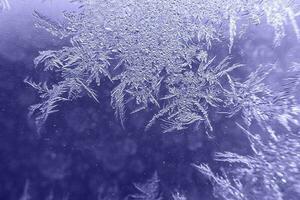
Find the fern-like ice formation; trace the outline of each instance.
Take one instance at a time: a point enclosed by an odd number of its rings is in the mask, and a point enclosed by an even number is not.
[[[42,51],[35,61],[36,66],[57,74],[56,81],[36,84],[29,79],[25,81],[39,91],[42,102],[31,107],[31,111],[39,128],[44,124],[49,114],[56,112],[58,103],[73,100],[86,94],[97,101],[97,87],[103,78],[108,78],[116,84],[111,94],[111,104],[122,124],[124,125],[126,105],[129,101],[134,101],[137,108],[129,112],[134,113],[147,109],[151,104],[156,106],[158,111],[149,122],[145,129],[150,128],[157,120],[161,120],[165,132],[184,129],[192,124],[204,124],[209,131],[213,129],[210,117],[211,110],[218,112],[227,112],[229,117],[241,112],[248,126],[253,119],[261,123],[286,111],[283,101],[277,102],[274,93],[263,83],[265,75],[269,73],[268,66],[259,68],[249,76],[247,80],[238,83],[230,73],[242,65],[232,63],[230,57],[221,57],[212,53],[213,45],[217,46],[221,43],[228,43],[228,55],[234,46],[234,42],[243,28],[252,23],[257,24],[267,22],[274,30],[274,44],[279,45],[281,40],[285,35],[285,25],[291,25],[297,38],[300,39],[299,29],[296,19],[298,15],[293,9],[293,5],[283,0],[215,0],[211,1],[195,0],[138,0],[114,0],[110,1],[100,0],[76,0],[82,4],[78,12],[64,12],[65,21],[60,23],[53,21],[40,13],[34,13],[37,19],[36,26],[44,28],[56,37],[70,39],[70,45],[58,50],[52,50]]]
[[[233,199],[240,200],[244,199],[251,200],[259,199],[264,200],[270,200],[297,199],[300,195],[299,179],[300,177],[299,169],[300,157],[299,158],[300,150],[300,138],[298,133],[278,134],[276,138],[263,134],[252,134],[239,124],[237,124],[246,135],[248,138],[253,152],[252,156],[240,155],[232,152],[216,153],[215,157],[215,161],[229,163],[231,167],[225,169],[222,176],[213,173],[207,164],[194,165],[198,171],[209,178],[213,185],[215,196],[224,200]]]
[[[144,183],[138,183],[134,184],[135,188],[140,192],[138,194],[130,195],[131,196],[127,198],[129,199],[138,200],[161,200],[163,199],[161,195],[160,196],[159,185],[159,179],[157,173],[155,172],[153,176],[148,180]]]
[[[232,51],[236,48],[236,42],[251,24],[264,24],[274,29],[274,46],[279,46],[287,32],[285,27],[290,26],[296,39],[300,40],[300,32],[297,21],[299,14],[296,10],[296,5],[286,0],[113,0],[76,0],[82,5],[77,12],[64,12],[65,22],[56,22],[36,11],[36,26],[45,29],[58,38],[71,40],[69,45],[57,50],[44,50],[34,61],[36,67],[42,67],[44,71],[56,74],[55,79],[45,82],[37,83],[28,77],[25,81],[39,92],[41,102],[30,107],[30,113],[35,119],[38,129],[42,127],[49,115],[57,111],[59,103],[73,100],[86,95],[99,102],[97,88],[105,79],[111,81],[115,86],[111,92],[111,104],[121,124],[125,127],[126,116],[130,113],[135,113],[155,107],[156,112],[145,127],[147,131],[156,123],[160,123],[164,132],[178,131],[194,125],[204,127],[207,132],[214,130],[213,116],[217,115],[232,118],[239,115],[242,120],[238,125],[249,139],[252,155],[240,155],[231,152],[217,153],[215,157],[216,161],[237,165],[234,169],[223,169],[221,173],[214,173],[207,164],[193,165],[197,170],[209,178],[213,186],[214,194],[217,198],[242,200],[251,199],[281,200],[290,198],[284,196],[283,188],[299,193],[299,165],[300,161],[299,136],[293,131],[292,126],[299,125],[298,121],[300,108],[295,96],[300,82],[299,64],[295,63],[289,71],[293,74],[284,78],[282,86],[275,88],[266,83],[267,78],[278,65],[273,63],[252,67],[252,72],[243,78],[234,76],[234,72],[245,66],[234,62]],[[141,192],[130,197],[134,199],[161,199],[158,189],[158,178],[156,174],[147,183],[134,185]],[[247,130],[254,122],[259,125],[263,134],[255,135]],[[274,122],[285,128],[287,134],[278,134],[273,126]],[[214,48],[223,48],[225,43],[226,54],[215,54]],[[174,194],[172,199],[187,199],[179,194]],[[128,112],[128,101],[136,107]]]

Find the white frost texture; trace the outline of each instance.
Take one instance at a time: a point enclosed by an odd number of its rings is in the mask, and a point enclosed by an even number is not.
[[[41,51],[34,61],[35,66],[55,76],[55,79],[44,82],[36,81],[29,77],[24,81],[39,92],[41,101],[30,108],[30,114],[35,120],[38,130],[42,128],[48,117],[67,102],[88,95],[97,103],[101,103],[99,96],[99,85],[106,81],[112,82],[114,87],[111,91],[111,106],[122,125],[126,130],[126,119],[129,115],[144,112],[154,113],[145,125],[145,131],[149,131],[158,124],[165,133],[180,131],[192,127],[212,137],[215,129],[214,118],[231,118],[236,121],[236,126],[248,140],[252,151],[252,155],[240,155],[233,152],[221,152],[215,154],[215,162],[225,162],[223,170],[215,173],[208,164],[202,163],[192,164],[203,176],[208,178],[213,186],[216,199],[237,200],[271,200],[292,199],[284,197],[283,190],[300,197],[300,143],[298,130],[299,108],[297,97],[300,81],[300,64],[292,61],[282,78],[279,86],[274,87],[267,79],[280,68],[280,62],[266,63],[256,66],[250,66],[241,59],[235,58],[235,52],[239,51],[238,43],[247,33],[250,28],[259,29],[263,26],[272,30],[273,48],[279,47],[289,33],[296,43],[300,40],[299,18],[300,10],[297,1],[281,0],[101,0],[76,0],[81,5],[78,11],[64,12],[64,20],[55,21],[39,12],[35,12],[36,26],[46,30],[60,39],[68,40],[70,44],[60,49]],[[141,192],[131,197],[135,199],[161,199],[155,184],[145,185],[136,184],[136,188]],[[257,134],[249,130],[254,124],[261,130]],[[186,199],[186,197],[174,193],[173,199]],[[2,8],[10,7],[5,0],[0,2]],[[159,178],[155,174],[152,182],[157,183]],[[236,76],[243,71],[243,77]],[[279,131],[273,127],[281,127]]]

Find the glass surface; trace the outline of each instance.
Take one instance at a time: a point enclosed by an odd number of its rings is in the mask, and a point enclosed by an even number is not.
[[[299,2],[283,0],[252,0],[248,1],[216,0],[212,1],[196,0],[129,0],[86,0],[73,2],[65,0],[0,0],[0,200],[129,200],[133,199],[150,200],[168,199],[181,200],[208,200],[212,199],[239,200],[300,200],[300,138],[299,134],[300,32],[300,15]]]

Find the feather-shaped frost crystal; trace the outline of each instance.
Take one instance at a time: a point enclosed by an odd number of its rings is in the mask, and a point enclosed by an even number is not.
[[[215,153],[215,161],[239,166],[233,170],[223,169],[216,173],[206,164],[193,165],[199,172],[208,178],[213,186],[214,197],[225,199],[255,199],[278,200],[284,199],[283,188],[299,193],[299,136],[293,132],[293,126],[300,124],[298,120],[300,109],[296,96],[300,85],[299,64],[294,64],[291,75],[286,71],[281,85],[274,87],[268,83],[268,79],[274,71],[279,70],[278,64],[271,63],[257,66],[247,66],[237,62],[234,53],[240,49],[237,45],[249,26],[262,24],[273,30],[273,46],[278,47],[289,32],[285,29],[290,28],[295,41],[300,39],[298,6],[287,0],[121,0],[73,0],[82,4],[77,11],[64,12],[64,20],[57,22],[39,12],[35,12],[36,27],[41,28],[61,39],[70,40],[67,45],[58,49],[52,49],[41,51],[34,61],[35,66],[56,77],[45,82],[37,83],[28,78],[24,81],[38,92],[41,102],[30,107],[30,113],[35,119],[36,125],[40,129],[52,113],[57,112],[62,102],[71,101],[87,95],[97,103],[101,103],[98,97],[100,85],[108,80],[113,86],[111,93],[111,106],[123,127],[126,128],[126,116],[152,110],[154,114],[145,125],[145,130],[149,130],[157,123],[161,124],[162,132],[179,131],[193,126],[197,127],[202,126],[207,133],[215,130],[216,118],[242,118],[237,125],[249,140],[251,155],[241,155],[228,151]],[[134,184],[139,193],[129,197],[133,199],[162,199],[159,190],[159,181],[156,173],[144,184]],[[257,125],[262,130],[262,134],[254,134],[249,131],[252,125]],[[288,135],[278,134],[273,124],[283,126]],[[5,9],[9,7],[7,0],[0,0],[0,8]],[[179,194],[173,194],[173,199],[187,199]],[[250,72],[241,77],[237,76],[242,70]]]
[[[138,183],[134,184],[135,188],[140,192],[137,194],[135,194],[130,196],[130,199],[143,200],[162,200],[162,198],[159,191],[159,179],[157,173],[155,172],[153,176],[148,180],[144,183]]]
[[[240,27],[249,25],[253,21],[260,22],[266,19],[268,25],[274,28],[275,35],[274,42],[278,44],[285,34],[285,25],[291,25],[296,36],[299,37],[299,28],[296,20],[298,16],[293,5],[283,0],[254,0],[248,1],[216,0],[212,1],[194,0],[190,1],[180,0],[175,1],[163,0],[158,1],[138,0],[127,1],[123,0],[113,1],[96,0],[92,1],[77,1],[82,5],[77,12],[64,12],[65,21],[55,22],[39,12],[35,12],[36,26],[45,29],[58,38],[70,38],[70,44],[62,49],[42,51],[35,61],[36,66],[43,66],[44,71],[52,71],[57,74],[59,82],[47,82],[49,88],[59,88],[64,89],[57,95],[56,104],[61,100],[73,100],[86,94],[97,101],[97,95],[94,82],[98,86],[103,79],[110,79],[116,85],[111,94],[111,104],[124,127],[126,116],[126,103],[133,102],[137,107],[129,112],[134,113],[145,110],[152,104],[157,107],[158,113],[153,116],[146,128],[149,129],[158,119],[162,120],[162,126],[165,132],[184,129],[191,124],[204,124],[208,131],[214,130],[209,115],[210,107],[216,107],[221,109],[223,102],[227,102],[227,106],[233,106],[233,110],[229,111],[231,116],[241,110],[248,126],[254,118],[259,121],[271,118],[269,114],[263,113],[271,101],[257,102],[252,105],[245,105],[246,100],[252,97],[243,92],[251,87],[247,82],[237,83],[229,74],[242,65],[231,63],[229,57],[217,62],[211,50],[220,42],[227,43],[229,47],[228,54],[233,50],[235,41],[240,35]],[[53,109],[48,108],[42,109],[37,105],[41,112],[36,116],[40,122],[39,126],[43,124],[50,113],[42,113]],[[252,88],[255,93],[262,89],[266,95],[270,91],[266,89],[262,82]],[[223,83],[227,75],[229,83],[235,90],[225,90]],[[55,105],[42,97],[44,101],[43,106]],[[253,85],[254,75],[250,75],[248,82]],[[260,76],[260,67],[256,73]],[[258,78],[258,83],[263,80]],[[256,96],[259,101],[260,97]]]

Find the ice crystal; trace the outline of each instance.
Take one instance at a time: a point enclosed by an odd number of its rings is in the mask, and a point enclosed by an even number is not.
[[[30,108],[35,115],[38,127],[42,125],[59,102],[75,99],[86,94],[98,101],[96,96],[95,85],[99,85],[104,77],[108,78],[116,85],[111,94],[111,104],[123,126],[126,114],[126,103],[133,101],[137,108],[129,112],[134,113],[147,109],[151,103],[161,110],[155,114],[146,127],[147,130],[159,119],[163,121],[162,126],[165,132],[183,129],[193,123],[203,122],[209,131],[213,129],[209,115],[210,107],[221,107],[223,102],[227,102],[227,106],[231,106],[230,117],[240,110],[248,126],[254,118],[258,121],[267,120],[273,112],[272,92],[262,82],[266,69],[259,68],[244,82],[240,83],[232,79],[229,72],[242,65],[231,63],[228,57],[218,63],[211,51],[213,45],[221,41],[228,44],[230,53],[241,27],[251,22],[259,23],[265,19],[275,30],[275,44],[286,34],[284,26],[290,22],[297,37],[299,37],[299,31],[293,6],[282,0],[253,0],[249,1],[215,0],[210,2],[199,0],[186,1],[182,0],[171,1],[167,0],[159,1],[137,0],[125,1],[113,1],[96,0],[92,1],[78,1],[83,5],[78,12],[64,12],[65,22],[56,22],[36,11],[36,26],[41,27],[60,38],[70,38],[70,45],[59,50],[52,50],[42,51],[35,61],[35,66],[43,66],[43,70],[55,72],[59,78],[46,84],[38,84],[30,83],[41,95],[43,102]],[[223,83],[226,76],[232,90],[224,90]],[[266,100],[264,95],[271,96]]]
[[[129,199],[144,200],[162,200],[162,198],[159,191],[159,179],[157,173],[153,173],[155,174],[148,180],[144,183],[138,183],[134,184],[134,185],[137,190],[139,190],[140,194],[137,194],[131,195]]]
[[[203,126],[207,132],[214,130],[214,116],[242,118],[242,122],[238,125],[249,139],[252,154],[242,155],[231,152],[216,153],[214,160],[238,166],[233,169],[225,168],[215,174],[207,164],[192,165],[200,172],[210,179],[216,197],[226,199],[261,199],[276,200],[284,199],[283,188],[299,193],[299,136],[293,132],[293,125],[299,125],[298,119],[300,108],[296,99],[297,90],[300,83],[299,64],[294,64],[283,80],[281,85],[275,88],[267,82],[270,75],[279,66],[273,63],[256,66],[251,66],[250,72],[247,76],[238,77],[236,72],[240,72],[242,68],[249,67],[235,61],[233,53],[237,42],[252,24],[265,24],[274,31],[274,46],[279,46],[287,33],[286,27],[291,26],[295,38],[300,39],[300,32],[297,20],[298,14],[295,4],[285,0],[135,0],[74,0],[83,5],[76,11],[63,13],[65,20],[60,22],[54,21],[39,12],[35,12],[36,26],[44,29],[60,39],[68,39],[70,44],[59,49],[41,51],[34,63],[37,68],[41,68],[55,77],[44,82],[37,83],[28,78],[24,81],[38,91],[41,102],[30,107],[30,115],[34,117],[38,128],[42,127],[49,115],[57,111],[60,102],[71,101],[86,95],[100,103],[97,96],[99,85],[109,80],[114,87],[111,92],[111,105],[124,128],[127,115],[151,109],[155,113],[145,127],[147,131],[156,123],[160,123],[164,133],[176,131],[193,126]],[[134,199],[162,199],[158,189],[159,181],[156,173],[152,178],[143,184],[134,184],[141,193],[128,197]],[[262,134],[252,134],[248,129],[255,123],[259,125]],[[281,124],[285,129],[286,134],[278,134],[273,124]],[[186,199],[181,194],[173,194],[173,199]],[[216,49],[223,53],[216,54]]]
[[[10,5],[8,0],[0,0],[0,10],[5,10],[10,9]]]
[[[244,82],[239,82],[235,80],[228,76],[230,86],[231,90],[227,92],[228,101],[226,103],[230,111],[228,113],[230,118],[239,112],[241,112],[244,123],[248,126],[250,126],[252,121],[255,120],[261,125],[265,125],[265,122],[269,121],[274,118],[283,112],[282,108],[283,109],[286,103],[286,99],[282,98],[281,94],[276,94],[268,85],[263,82],[268,75],[274,67],[272,66],[259,66],[255,72],[252,72]]]
[[[214,174],[208,166],[204,164],[198,165],[194,165],[199,171],[210,179],[214,186],[214,192],[216,196],[221,196],[224,200],[231,199],[247,199],[251,200],[258,199],[274,200],[287,199],[296,199],[300,195],[299,184],[299,167],[300,159],[299,155],[300,151],[299,137],[298,133],[289,133],[285,135],[277,135],[276,139],[268,135],[263,136],[268,138],[262,139],[261,135],[253,134],[248,131],[238,124],[238,125],[247,136],[248,137],[253,151],[253,155],[240,155],[232,152],[216,153],[215,158],[216,161],[230,163],[231,168],[226,170],[230,175],[230,177],[226,176],[224,178]],[[290,196],[284,196],[284,192],[282,191],[289,191],[286,195],[292,195]],[[224,190],[233,197],[226,196]]]
[[[197,165],[193,164],[193,165],[197,170],[208,178],[211,182],[213,184],[214,194],[215,197],[224,199],[229,200],[244,200],[246,199],[242,191],[241,190],[241,184],[237,181],[230,181],[225,173],[224,174],[223,176],[213,173],[209,166],[206,164]]]
[[[31,195],[29,194],[30,186],[30,181],[28,180],[26,180],[23,191],[22,195],[19,200],[30,200],[31,199]]]
[[[166,81],[169,93],[163,99],[168,101],[168,104],[153,117],[147,127],[155,121],[158,118],[167,114],[167,118],[165,121],[165,132],[169,132],[175,130],[179,130],[184,128],[188,125],[198,121],[204,121],[209,130],[213,130],[208,114],[208,107],[217,107],[222,101],[222,95],[224,91],[221,84],[221,78],[226,75],[231,71],[241,66],[237,64],[229,65],[229,58],[227,57],[214,66],[212,64],[214,59],[209,60],[207,63],[201,62],[198,65],[196,71],[186,71],[179,73],[174,76],[168,77]]]
[[[187,200],[187,199],[184,195],[179,193],[180,192],[175,192],[177,193],[172,194],[173,200]]]

